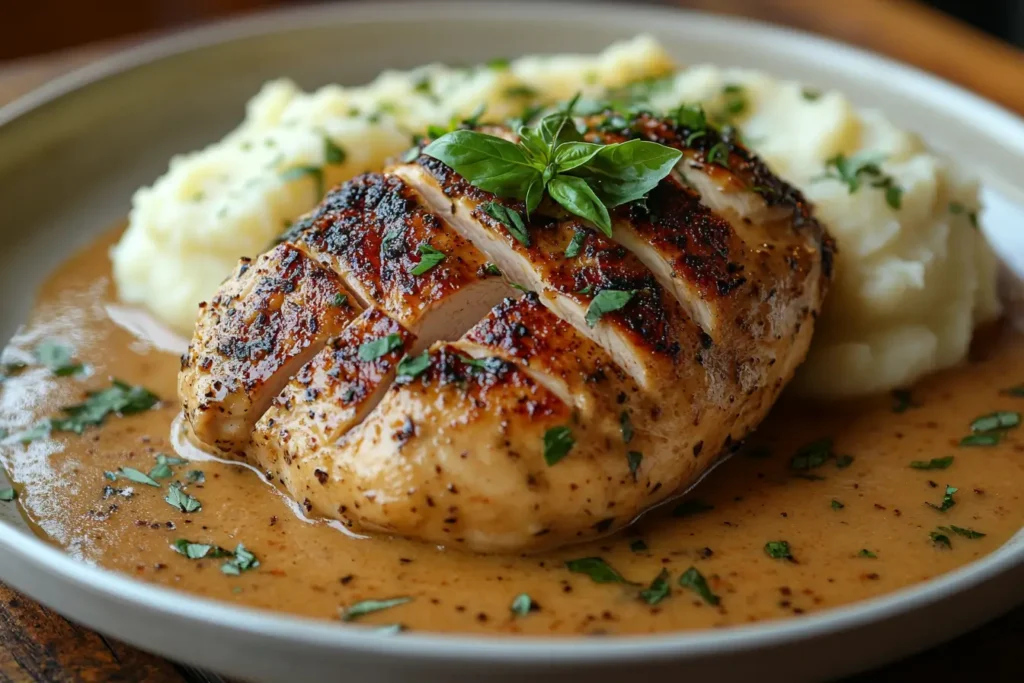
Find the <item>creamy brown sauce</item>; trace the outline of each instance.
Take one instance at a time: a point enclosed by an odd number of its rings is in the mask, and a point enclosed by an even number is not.
[[[114,233],[69,261],[42,289],[31,317],[6,352],[5,361],[27,358],[42,339],[59,339],[92,369],[87,377],[55,377],[45,368],[32,365],[0,386],[0,425],[14,434],[82,399],[86,390],[108,387],[111,376],[146,387],[165,400],[161,407],[139,415],[111,419],[81,435],[59,434],[24,445],[0,444],[2,460],[18,491],[18,503],[37,533],[79,558],[151,582],[233,603],[336,620],[339,608],[362,600],[409,596],[412,602],[360,619],[365,624],[401,623],[415,630],[541,634],[632,633],[717,627],[802,614],[878,595],[939,575],[994,551],[1024,525],[1024,430],[1010,430],[995,447],[965,448],[957,446],[976,416],[998,410],[1021,411],[1024,400],[999,391],[1024,382],[1024,338],[998,331],[972,364],[931,378],[913,390],[914,407],[895,413],[889,396],[856,403],[779,405],[751,441],[753,446],[715,469],[688,498],[714,507],[685,517],[672,517],[672,504],[647,516],[626,532],[589,544],[534,557],[475,556],[398,539],[355,539],[328,525],[302,520],[291,504],[252,469],[206,460],[173,467],[178,480],[191,468],[204,471],[206,482],[186,489],[203,503],[201,511],[185,515],[164,501],[168,478],[161,488],[106,479],[104,473],[125,466],[149,472],[158,453],[172,453],[171,428],[177,414],[177,356],[139,339],[111,319],[107,306],[115,305],[106,253]],[[637,587],[599,583],[565,568],[566,559],[600,556],[628,579],[646,585],[664,568],[671,573],[672,594],[653,607],[637,598]],[[260,566],[235,577],[222,574],[219,559],[188,560],[169,546],[180,538],[232,548],[241,542],[259,558]],[[826,435],[835,439],[835,453],[854,457],[846,468],[831,459],[802,478],[790,468],[790,456],[801,446]],[[693,565],[722,601],[714,608],[676,582]],[[928,532],[950,524],[986,533],[976,540],[949,533],[952,549],[933,544]],[[519,593],[528,593],[541,609],[515,618],[509,606]],[[788,541],[795,561],[773,559],[763,550],[767,541]],[[951,455],[956,459],[947,470],[915,470],[908,463]],[[955,506],[942,513],[925,504],[941,502],[946,484],[958,487]],[[106,485],[133,488],[132,497],[102,496]],[[630,549],[640,539],[647,550]],[[863,548],[878,557],[858,556]]]

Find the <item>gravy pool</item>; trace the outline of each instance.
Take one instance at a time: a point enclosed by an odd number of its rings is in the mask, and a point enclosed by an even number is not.
[[[399,624],[414,630],[516,634],[623,634],[719,627],[807,613],[883,594],[952,570],[995,550],[1024,525],[1024,430],[992,432],[995,445],[960,446],[976,417],[997,412],[1012,415],[1024,409],[1024,338],[1002,329],[988,334],[971,363],[927,380],[908,393],[852,403],[780,403],[744,449],[709,474],[687,497],[654,511],[624,532],[591,543],[537,556],[479,556],[398,539],[352,537],[325,523],[310,521],[255,470],[182,451],[192,459],[152,486],[104,476],[125,466],[149,473],[159,453],[175,455],[171,433],[177,415],[176,384],[179,357],[115,324],[107,308],[115,305],[106,251],[118,235],[114,232],[67,262],[42,288],[32,314],[4,354],[3,362],[29,361],[0,385],[0,426],[11,435],[0,446],[0,457],[17,491],[17,503],[36,533],[78,558],[150,582],[233,603],[337,620],[341,609],[364,600],[408,597],[409,602],[358,618],[357,625]],[[132,416],[112,417],[80,435],[61,433],[18,444],[18,435],[68,405],[82,402],[86,391],[109,387],[112,377],[143,386],[164,400],[157,408]],[[259,559],[259,566],[234,576],[223,573],[224,558],[189,559],[171,547],[179,539],[234,549],[240,542]],[[86,374],[60,377],[31,359],[44,340],[60,341],[89,369]],[[566,560],[599,556],[631,583],[601,583],[567,569]],[[186,482],[190,470],[201,470],[206,481],[184,487],[203,507],[186,514],[164,501],[169,482]],[[811,456],[808,469],[794,469],[792,457],[801,447],[827,437],[834,447],[821,464]],[[677,581],[691,566],[705,578],[717,606]],[[671,592],[650,605],[638,593],[666,570]],[[519,594],[529,595],[536,609],[516,616],[509,608]],[[910,464],[954,456],[947,469],[914,469]],[[941,512],[948,485],[958,489]]]

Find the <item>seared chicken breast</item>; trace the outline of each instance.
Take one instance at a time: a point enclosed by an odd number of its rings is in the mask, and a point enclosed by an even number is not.
[[[585,121],[587,141],[609,143],[640,137],[684,152],[675,169],[644,199],[613,208],[611,238],[583,220],[543,205],[518,232],[496,217],[496,206],[526,216],[524,204],[479,190],[439,160],[426,156],[344,183],[285,235],[283,243],[257,261],[258,275],[240,271],[202,311],[179,381],[183,408],[198,442],[245,458],[273,477],[312,514],[339,520],[353,530],[395,534],[485,552],[535,551],[607,533],[628,524],[646,509],[686,489],[760,422],[806,354],[831,273],[833,243],[798,192],[775,177],[744,146],[710,129],[698,137],[681,125],[640,113],[617,127],[598,117]],[[610,290],[629,294],[625,304],[593,316],[594,301]],[[258,284],[274,276],[290,284],[275,298]],[[304,265],[277,277],[285,254]],[[306,311],[301,322],[286,312],[294,303]],[[346,307],[327,306],[339,294],[350,296]],[[247,339],[258,333],[265,342],[252,352]],[[491,127],[487,132],[514,140],[511,131]]]

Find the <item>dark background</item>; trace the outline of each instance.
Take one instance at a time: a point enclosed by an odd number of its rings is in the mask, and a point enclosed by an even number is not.
[[[233,14],[278,6],[303,4],[296,0],[0,0],[0,61],[44,53],[95,41],[116,39],[135,34],[162,31]],[[970,23],[983,30],[1002,39],[1024,47],[1024,0],[924,0],[927,4]],[[842,2],[855,5],[859,0],[815,0],[819,3]],[[672,4],[670,0],[647,0],[660,4]],[[888,0],[892,2],[906,2],[914,0]],[[724,6],[729,6],[728,0],[722,0]]]

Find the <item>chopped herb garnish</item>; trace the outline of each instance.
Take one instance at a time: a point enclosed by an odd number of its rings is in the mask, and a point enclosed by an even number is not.
[[[815,101],[819,99],[822,95],[821,91],[811,88],[806,87],[802,89],[801,94],[803,98],[808,101]]]
[[[1001,442],[1003,434],[1000,432],[994,432],[990,433],[985,433],[973,434],[963,437],[958,444],[963,447],[983,447],[996,446]]]
[[[980,532],[967,528],[950,525],[949,526],[939,527],[939,530],[945,532],[951,532],[969,539],[977,539],[985,537],[985,533]]]
[[[846,184],[849,194],[855,193],[861,186],[865,179],[869,179],[872,187],[885,189],[885,200],[892,209],[900,209],[903,189],[895,183],[894,178],[883,173],[880,165],[885,159],[884,155],[880,155],[868,152],[861,152],[849,158],[840,153],[826,161],[826,172],[819,179],[831,178]]]
[[[414,162],[418,159],[422,152],[422,148],[417,145],[412,147],[404,153],[401,158],[403,162],[410,163]]]
[[[233,556],[231,552],[225,549],[215,545],[191,542],[185,539],[177,539],[171,546],[175,551],[191,559],[217,558]]]
[[[571,572],[584,574],[588,576],[596,583],[619,583],[636,585],[626,579],[600,557],[588,557],[584,558],[565,561],[566,566]]]
[[[629,470],[633,477],[634,481],[636,481],[638,476],[638,471],[641,465],[643,458],[643,454],[638,451],[629,451],[627,454],[627,463]]]
[[[603,289],[591,301],[585,316],[585,321],[589,327],[594,328],[603,315],[619,310],[626,306],[636,293],[630,290],[623,290]]]
[[[794,560],[790,547],[787,541],[770,541],[765,544],[764,549],[765,553],[770,557],[774,559],[790,560],[790,561]]]
[[[324,153],[325,163],[329,165],[335,165],[343,163],[347,156],[343,148],[334,143],[329,137],[324,136]]]
[[[537,90],[525,84],[518,84],[505,89],[504,93],[506,97],[513,98],[531,98],[537,96],[538,94]]]
[[[6,502],[10,502],[16,499],[17,495],[16,491],[10,487],[0,488],[0,501]]]
[[[529,614],[529,612],[535,609],[534,603],[528,594],[523,593],[516,596],[513,600],[510,607],[511,612],[517,616],[525,616]]]
[[[706,603],[716,607],[720,602],[720,598],[712,592],[705,578],[696,568],[691,566],[679,577],[678,584],[682,587],[695,591]]]
[[[867,549],[861,549],[857,555],[859,557],[873,559],[877,559],[877,554]]]
[[[593,285],[588,284],[579,290],[578,291],[577,293],[581,294],[585,294],[589,295],[593,290]]]
[[[648,550],[647,544],[641,539],[636,539],[630,543],[630,550],[637,553],[640,552],[644,552]]]
[[[244,572],[258,567],[260,564],[255,555],[246,549],[243,544],[239,543],[232,554],[231,558],[223,564],[220,568],[223,574],[236,576]]]
[[[37,361],[46,367],[56,376],[67,376],[80,373],[85,370],[85,365],[72,361],[72,349],[53,340],[48,339],[40,343],[34,350],[34,354]]]
[[[574,445],[575,441],[570,428],[565,426],[558,426],[547,430],[543,436],[544,449],[543,453],[545,461],[548,466],[553,466],[566,456]]]
[[[650,605],[656,605],[671,594],[670,575],[667,569],[663,568],[651,583],[649,587],[639,592],[639,596],[643,601]]]
[[[582,246],[586,239],[587,235],[585,231],[581,230],[576,230],[564,253],[565,258],[573,258],[578,255]]]
[[[484,267],[484,274],[491,276],[501,276],[502,274],[499,268],[493,263],[487,262]]]
[[[486,67],[492,70],[503,70],[507,69],[510,65],[510,60],[506,58],[495,58],[490,60],[485,63]]]
[[[840,501],[836,499],[831,499],[831,508],[834,510],[840,510],[845,508],[845,504]]]
[[[519,142],[515,143],[476,131],[458,130],[447,133],[429,144],[423,152],[440,160],[461,175],[473,186],[501,197],[518,199],[525,202],[527,216],[536,210],[545,194],[569,213],[589,221],[609,237],[613,234],[609,209],[642,198],[669,174],[683,153],[657,143],[637,139],[605,145],[584,141],[572,117],[573,110],[579,98],[578,94],[562,110],[544,117],[534,126],[518,128]],[[490,214],[507,225],[512,222]]]
[[[976,229],[978,228],[978,216],[977,211],[968,209],[965,205],[957,201],[949,202],[949,212],[955,215],[966,214],[972,227]]]
[[[791,458],[789,468],[802,471],[812,469],[821,466],[832,456],[833,441],[830,437],[826,437],[814,441],[801,447]]]
[[[384,337],[362,343],[358,350],[358,358],[365,362],[373,361],[403,346],[402,336],[397,333],[391,333]]]
[[[373,632],[382,635],[395,635],[408,629],[404,624],[398,623],[392,624],[386,625],[373,629]]]
[[[194,484],[205,484],[205,475],[203,471],[199,470],[189,470],[186,475],[186,482]]]
[[[620,414],[620,426],[624,443],[630,443],[634,436],[634,431],[628,411],[622,411]]]
[[[342,610],[341,615],[341,620],[345,622],[351,622],[365,615],[393,608],[411,602],[413,598],[409,597],[398,597],[382,600],[375,600],[371,599],[358,602]]]
[[[836,457],[836,467],[840,469],[844,469],[848,467],[852,464],[854,460],[854,456],[844,454]]]
[[[177,457],[165,455],[167,454],[157,454],[156,461],[156,465],[149,471],[149,476],[154,479],[170,478],[173,474],[171,466],[184,464],[188,461]]]
[[[428,244],[419,244],[417,249],[421,257],[420,262],[412,269],[411,274],[418,276],[427,272],[437,265],[446,258],[446,254],[434,248]]]
[[[912,469],[926,470],[947,469],[954,461],[954,456],[946,456],[939,458],[933,458],[927,461],[914,460],[909,464]]]
[[[482,210],[488,215],[506,227],[510,234],[518,241],[525,246],[530,246],[529,235],[524,222],[519,213],[501,204],[492,201],[482,206]]]
[[[710,148],[706,154],[706,161],[710,164],[716,164],[727,169],[730,168],[729,163],[729,149],[727,144],[723,141],[719,141]]]
[[[959,490],[955,487],[947,485],[945,491],[943,498],[939,506],[929,502],[927,505],[941,512],[945,512],[956,505],[954,494]]]
[[[156,481],[146,474],[134,468],[128,467],[120,467],[116,474],[116,477],[122,477],[130,481],[159,488],[160,484]]]
[[[940,531],[932,531],[929,535],[934,544],[938,546],[944,546],[947,548],[952,548],[951,541],[948,535],[943,533]]]
[[[332,300],[332,304],[336,307],[342,307],[347,303],[348,297],[345,293],[336,293]]]
[[[165,501],[182,512],[189,513],[200,511],[202,508],[200,501],[183,491],[180,485],[176,483],[172,483],[169,487],[165,497]]]
[[[318,199],[324,195],[324,176],[323,169],[317,166],[303,165],[290,168],[282,172],[279,177],[284,182],[290,182],[304,178],[311,178],[314,182]]]
[[[478,370],[487,372],[493,374],[499,373],[506,365],[506,361],[498,357],[475,358],[468,356],[460,355],[460,360],[473,370]]]
[[[425,351],[417,356],[406,356],[402,358],[397,367],[397,375],[399,379],[407,380],[417,377],[429,367],[431,360],[429,351]]]
[[[698,499],[689,499],[683,501],[674,507],[672,511],[672,516],[678,518],[685,517],[712,510],[714,506]]]
[[[1021,422],[1021,415],[1019,412],[1007,411],[999,411],[976,418],[970,425],[972,432],[979,433],[983,433],[1012,428],[1019,426]]]

